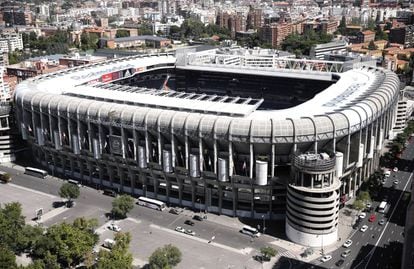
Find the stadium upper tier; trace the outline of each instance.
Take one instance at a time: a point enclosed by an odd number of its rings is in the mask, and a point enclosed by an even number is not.
[[[314,80],[323,79],[330,75],[333,84],[319,92],[310,99],[296,106],[286,109],[278,109],[258,110],[264,99],[242,98],[235,96],[222,96],[169,92],[164,89],[150,90],[146,89],[128,90],[128,86],[117,85],[109,83],[130,78],[138,74],[164,69],[180,68],[175,66],[176,59],[173,55],[161,54],[129,57],[107,61],[102,63],[73,68],[41,76],[22,82],[17,86],[15,97],[18,107],[42,107],[54,111],[66,110],[79,118],[86,118],[103,122],[111,117],[118,117],[123,125],[136,126],[144,126],[148,128],[174,129],[176,133],[199,132],[204,136],[226,137],[231,136],[233,141],[248,139],[252,142],[264,143],[268,142],[279,143],[288,143],[304,141],[315,141],[343,136],[360,129],[376,119],[394,103],[398,95],[399,87],[398,77],[392,72],[380,68],[366,67],[355,69],[341,73],[334,73],[307,71],[307,75],[312,74]],[[267,75],[295,77],[300,79],[302,70],[283,70],[275,69],[271,72],[266,68]],[[263,68],[249,68],[249,75],[263,74]],[[216,64],[231,73],[237,71],[234,65],[226,69],[224,64]],[[23,120],[23,128],[30,127],[30,123]],[[182,68],[191,70],[191,65],[186,64]],[[211,64],[206,67],[206,71],[212,68]],[[197,71],[204,66],[198,64]],[[102,83],[111,85],[106,88]]]

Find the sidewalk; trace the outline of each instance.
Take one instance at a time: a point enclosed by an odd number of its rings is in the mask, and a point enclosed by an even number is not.
[[[49,211],[43,215],[42,216],[40,220],[32,221],[34,220],[28,221],[30,222],[26,223],[32,226],[36,226],[40,224],[42,224],[46,221],[54,217],[59,215],[68,210],[70,209],[66,207],[60,207]]]

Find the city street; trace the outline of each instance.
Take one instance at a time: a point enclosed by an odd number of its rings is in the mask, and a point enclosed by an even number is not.
[[[342,247],[330,253],[325,253],[333,256],[329,262],[321,263],[318,258],[314,263],[322,268],[354,268],[358,269],[367,268],[401,268],[401,258],[404,240],[404,231],[406,211],[409,199],[408,196],[411,191],[412,173],[414,169],[414,165],[412,161],[414,157],[414,144],[410,142],[407,146],[400,159],[395,165],[399,170],[396,172],[392,171],[390,177],[386,178],[386,182],[377,197],[373,197],[372,208],[372,212],[366,213],[366,217],[359,222],[352,233],[349,238],[354,242],[349,248]],[[380,203],[385,200],[389,203],[389,210],[384,214],[379,213],[377,209]],[[350,254],[345,258],[340,256],[347,249],[351,250]],[[364,224],[369,228],[365,232],[359,231]],[[335,264],[342,258],[345,262],[339,266]],[[375,220],[370,223],[369,218],[372,214],[375,215]],[[379,224],[380,219],[385,221],[384,225]],[[393,183],[398,179],[398,184]]]
[[[192,218],[194,212],[190,210],[185,210],[178,215],[171,214],[166,210],[162,212],[136,205],[129,215],[129,219],[119,222],[124,231],[130,231],[133,236],[131,247],[135,265],[143,265],[150,255],[156,248],[168,243],[176,244],[184,252],[183,261],[178,268],[189,268],[196,265],[196,268],[238,268],[239,265],[248,268],[260,268],[261,265],[252,258],[262,246],[271,245],[281,253],[289,253],[288,249],[274,243],[276,238],[265,235],[254,239],[238,232],[244,224],[234,219],[222,216],[215,221],[206,220],[201,222],[196,221],[194,226],[190,227],[183,222]],[[377,197],[373,198],[372,206],[373,210],[355,226],[349,238],[354,242],[349,248],[341,247],[329,254],[333,257],[329,262],[321,263],[319,259],[312,261],[313,265],[319,268],[398,268],[401,257],[405,219],[405,215],[412,178],[414,151],[414,144],[409,144],[396,165],[399,171],[391,173]],[[35,210],[42,206],[45,212],[53,210],[52,203],[60,200],[58,193],[60,187],[64,181],[60,179],[49,177],[42,179],[23,174],[22,168],[1,167],[0,169],[13,175],[13,180],[10,186],[4,185],[4,188],[14,187],[19,189],[19,192],[4,191],[9,196],[3,196],[1,202],[17,200],[22,201],[31,197],[28,193],[32,192],[40,197],[35,197],[31,207],[24,207],[24,214],[28,216],[34,216]],[[111,208],[112,197],[103,195],[101,191],[82,185],[80,197],[76,201],[75,207],[60,212],[44,221],[43,225],[48,226],[65,221],[69,222],[80,216],[98,219],[102,232],[101,241],[107,238],[112,238],[112,233],[105,228],[110,221],[107,214]],[[296,265],[299,263],[294,257],[281,259],[279,266],[288,266],[288,268],[308,268],[309,264]],[[376,210],[382,200],[387,200],[390,206],[386,214],[381,214]],[[197,234],[193,237],[179,233],[173,230],[178,226],[192,230]],[[216,265],[212,266],[206,258],[205,253],[215,257]],[[345,258],[340,256],[346,250],[350,250],[350,254]],[[364,225],[368,225],[368,229],[364,232],[359,230]],[[345,260],[341,266],[335,265],[341,259]],[[369,221],[370,216],[375,214],[375,221]],[[384,224],[380,224],[379,220],[384,220]],[[195,253],[197,258],[191,258]],[[233,221],[226,223],[226,219]]]
[[[176,245],[183,251],[183,260],[177,268],[261,268],[260,263],[252,259],[258,253],[258,249],[271,243],[275,238],[266,235],[253,239],[249,236],[238,232],[243,223],[237,228],[233,228],[237,222],[233,221],[231,225],[221,224],[207,220],[201,222],[195,221],[195,225],[190,227],[183,222],[191,218],[195,213],[187,209],[178,215],[171,214],[166,210],[162,212],[136,205],[129,215],[128,220],[122,220],[119,225],[125,231],[131,231],[133,238],[131,245],[135,265],[143,265],[153,251],[157,248],[169,243]],[[23,205],[25,216],[34,216],[35,208],[44,207],[45,211],[57,211],[52,206],[54,201],[58,203],[61,199],[58,194],[60,186],[65,181],[51,177],[43,179],[26,175],[20,170],[2,166],[0,169],[10,173],[13,178],[12,183],[0,187],[6,189],[4,192],[14,195],[3,196],[0,202],[20,201]],[[70,222],[78,217],[97,218],[102,232],[101,240],[112,238],[111,233],[106,227],[110,221],[107,217],[107,213],[111,210],[112,197],[103,195],[101,191],[88,187],[82,186],[79,198],[75,200],[75,206],[43,220],[42,224],[47,227],[63,221]],[[191,236],[182,234],[175,231],[177,225],[194,231],[197,235]],[[271,245],[281,253],[288,251],[277,246]],[[32,199],[26,192],[32,192],[37,196]],[[211,265],[211,257],[215,257],[215,264]],[[223,216],[223,220],[231,218]],[[23,194],[17,195],[20,191]],[[27,218],[28,222],[32,218]]]

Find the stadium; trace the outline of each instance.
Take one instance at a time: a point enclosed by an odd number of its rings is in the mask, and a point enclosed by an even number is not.
[[[395,74],[385,69],[368,66],[346,66],[340,62],[316,61],[285,58],[270,50],[215,49],[201,52],[185,51],[169,54],[133,56],[72,68],[26,80],[18,85],[15,94],[17,118],[22,138],[30,143],[35,159],[52,174],[77,179],[86,184],[164,201],[168,204],[194,208],[224,215],[262,219],[286,219],[286,234],[292,241],[311,246],[327,245],[337,241],[339,204],[355,195],[363,179],[371,174],[377,166],[383,143],[394,124],[399,93],[399,80]]]

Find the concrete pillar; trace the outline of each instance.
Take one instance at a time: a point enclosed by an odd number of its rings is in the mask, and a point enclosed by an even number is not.
[[[250,179],[253,179],[253,172],[254,162],[255,164],[254,159],[254,150],[253,145],[254,144],[250,143],[249,148],[250,157],[249,164],[249,175]]]
[[[271,147],[271,177],[273,178],[275,175],[275,157],[276,149],[275,144],[272,144]]]

